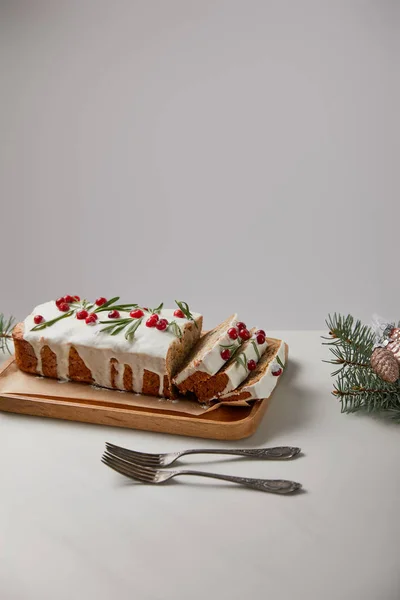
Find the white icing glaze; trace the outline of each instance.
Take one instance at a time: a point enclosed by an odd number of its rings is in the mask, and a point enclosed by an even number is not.
[[[91,372],[94,383],[102,387],[111,387],[111,372],[110,359],[115,358],[118,362],[114,364],[117,374],[115,380],[116,388],[124,390],[123,379],[125,364],[132,368],[133,380],[133,391],[142,392],[144,371],[147,370],[157,374],[160,379],[159,394],[163,392],[164,375],[167,375],[166,360],[168,352],[175,344],[179,344],[179,340],[171,331],[161,331],[146,326],[145,322],[149,315],[147,312],[131,341],[126,340],[123,331],[113,336],[100,330],[107,326],[98,322],[107,320],[111,326],[114,320],[108,318],[108,311],[98,313],[99,321],[93,326],[87,325],[84,320],[78,320],[74,315],[61,320],[46,328],[34,332],[34,315],[42,315],[46,321],[62,316],[53,300],[36,307],[32,313],[24,320],[24,338],[34,349],[38,362],[37,371],[42,375],[41,351],[44,346],[48,346],[57,357],[57,374],[59,379],[68,379],[69,365],[69,354],[71,346],[75,348],[80,357]],[[191,321],[184,318],[178,318],[173,315],[174,309],[163,309],[158,317],[171,321],[175,320],[183,332]],[[120,311],[120,318],[127,318],[130,313]],[[198,320],[202,315],[192,312],[194,318]]]
[[[274,358],[269,364],[263,376],[259,380],[248,386],[245,386],[241,391],[250,393],[252,399],[261,399],[268,398],[271,394],[277,383],[279,376],[274,376],[272,373],[279,364],[276,359],[277,356],[284,365],[286,361],[285,356],[285,343],[282,341]],[[222,400],[230,395],[233,401],[235,395],[231,393],[225,393],[219,398]]]
[[[228,335],[227,331],[232,327],[234,327],[237,321],[237,316],[235,313],[225,329],[221,332],[220,336],[212,348],[211,346],[204,355],[199,363],[197,364],[196,360],[191,361],[186,367],[185,369],[181,370],[173,381],[178,385],[195,373],[199,371],[207,373],[211,376],[216,374],[226,361],[221,356],[221,346],[227,346],[241,343],[240,337],[238,340],[232,340]]]
[[[224,372],[228,376],[229,380],[222,394],[226,394],[236,389],[240,384],[249,375],[249,371],[242,366],[239,362],[234,359]],[[243,353],[246,363],[251,360],[254,360],[257,364],[259,359],[266,350],[268,345],[267,341],[263,344],[258,344],[255,336],[248,341],[250,342],[244,344],[242,348],[238,350],[238,353]],[[259,354],[257,354],[254,345],[256,345]]]

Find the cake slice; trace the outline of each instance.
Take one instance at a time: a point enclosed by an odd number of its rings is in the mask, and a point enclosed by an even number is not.
[[[258,399],[264,399],[269,397],[274,389],[280,376],[283,371],[282,365],[285,365],[287,359],[288,349],[287,345],[281,340],[271,338],[267,338],[268,347],[262,356],[255,370],[251,372],[247,378],[233,391],[222,394],[218,399],[223,402]]]
[[[237,315],[233,314],[214,329],[202,336],[192,351],[182,368],[173,380],[174,384],[178,387],[179,391],[184,394],[195,391],[196,386],[209,379],[219,371],[222,366],[226,363],[241,344],[242,340],[239,336],[236,329]],[[234,329],[236,333],[233,339],[230,335]]]
[[[202,314],[186,312],[187,317],[180,311],[159,307],[155,309],[140,308],[136,305],[120,305],[117,298],[108,302],[101,297],[97,302],[105,302],[99,305],[67,296],[67,302],[53,301],[40,305],[21,323],[14,328],[13,334],[16,362],[19,368],[26,372],[53,378],[83,382],[105,387],[157,396],[174,397],[178,394],[171,382],[200,336],[202,325]]]
[[[264,335],[255,335],[256,328],[250,330],[251,338],[243,343],[240,347],[227,363],[214,375],[205,381],[200,382],[195,386],[194,391],[197,398],[200,402],[208,404],[211,400],[216,399],[223,394],[227,394],[237,388],[248,376],[256,367],[263,354],[267,348],[268,344]]]

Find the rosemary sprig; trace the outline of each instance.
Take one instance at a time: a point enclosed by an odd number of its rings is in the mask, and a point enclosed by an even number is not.
[[[221,344],[219,344],[219,347],[224,349],[228,349],[231,351],[232,351],[236,352],[239,347],[240,347],[240,342],[238,345],[234,344],[225,345]]]
[[[7,320],[1,312],[0,315],[0,351],[5,352],[11,353],[9,346],[9,341],[12,337],[11,333],[15,323],[15,318],[11,317]]]
[[[123,304],[116,304],[121,297],[112,298],[102,305],[96,308],[93,312],[97,313],[101,312],[105,312],[111,309],[120,311],[124,312],[129,312],[135,308],[138,308],[139,305],[137,303]]]
[[[110,321],[100,321],[100,324],[107,324],[108,326],[100,330],[103,333],[108,333],[113,336],[114,336],[121,332],[125,329],[125,337],[128,341],[132,341],[136,331],[142,322],[143,317],[139,318],[140,319],[125,318],[113,320],[112,324],[110,326]]]
[[[285,369],[285,365],[284,364],[281,360],[278,355],[275,358],[279,365],[282,369],[283,370]]]
[[[132,341],[133,338],[137,329],[143,321],[143,317],[142,317],[138,319],[135,319],[131,325],[132,326],[128,326],[127,330],[125,333],[125,337],[128,341]]]
[[[161,311],[163,307],[164,303],[162,301],[159,306],[155,308],[151,308],[147,309],[148,312],[152,314],[160,314]]]
[[[244,352],[239,352],[235,359],[245,370],[247,373],[248,369],[246,359]]]
[[[171,321],[167,327],[167,331],[170,330],[171,330],[174,335],[180,339],[182,338],[182,331],[180,327],[176,322],[177,321]]]
[[[258,343],[254,340],[252,340],[252,344],[254,348],[255,352],[257,356],[257,359],[260,360],[261,356],[258,349],[257,344]]]
[[[45,321],[35,326],[30,330],[32,331],[37,331],[42,330],[48,327],[61,320],[71,316],[74,314],[75,310],[71,310],[65,313],[64,313],[58,317],[53,319],[49,321]]]
[[[190,311],[189,306],[186,302],[182,301],[175,300],[175,302],[179,308],[183,313],[187,319],[193,321],[196,327],[197,328],[199,327],[198,326],[191,312]]]

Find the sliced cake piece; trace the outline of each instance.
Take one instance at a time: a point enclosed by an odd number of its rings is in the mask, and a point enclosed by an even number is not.
[[[267,338],[268,347],[262,356],[255,370],[250,373],[246,380],[243,381],[236,390],[223,394],[219,398],[220,402],[257,399],[264,399],[269,397],[276,385],[279,378],[283,371],[282,365],[285,365],[287,358],[288,348],[284,341],[271,338]]]
[[[207,380],[219,371],[241,344],[242,340],[235,326],[237,321],[237,315],[233,314],[214,329],[208,332],[201,338],[192,351],[182,368],[172,381],[178,388],[181,393],[193,392],[198,384]],[[230,335],[233,329],[235,330],[234,340]]]
[[[251,338],[244,342],[241,346],[231,358],[217,373],[205,381],[199,382],[194,388],[194,392],[198,400],[203,403],[208,403],[212,400],[217,398],[234,390],[239,386],[241,382],[247,378],[249,374],[257,368],[257,364],[268,346],[265,335],[261,334],[255,335],[256,328],[250,330]]]

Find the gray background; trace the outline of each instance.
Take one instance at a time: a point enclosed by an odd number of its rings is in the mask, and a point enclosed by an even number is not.
[[[245,320],[270,328],[322,328],[327,311],[349,311],[367,320],[375,310],[389,317],[400,317],[397,244],[400,212],[398,198],[398,64],[399,2],[386,1],[289,2],[220,0],[11,2],[0,2],[1,133],[0,170],[2,283],[0,310],[22,317],[37,303],[67,293],[89,296],[121,294],[125,299],[153,305],[181,298],[206,315],[209,326],[236,309]]]

